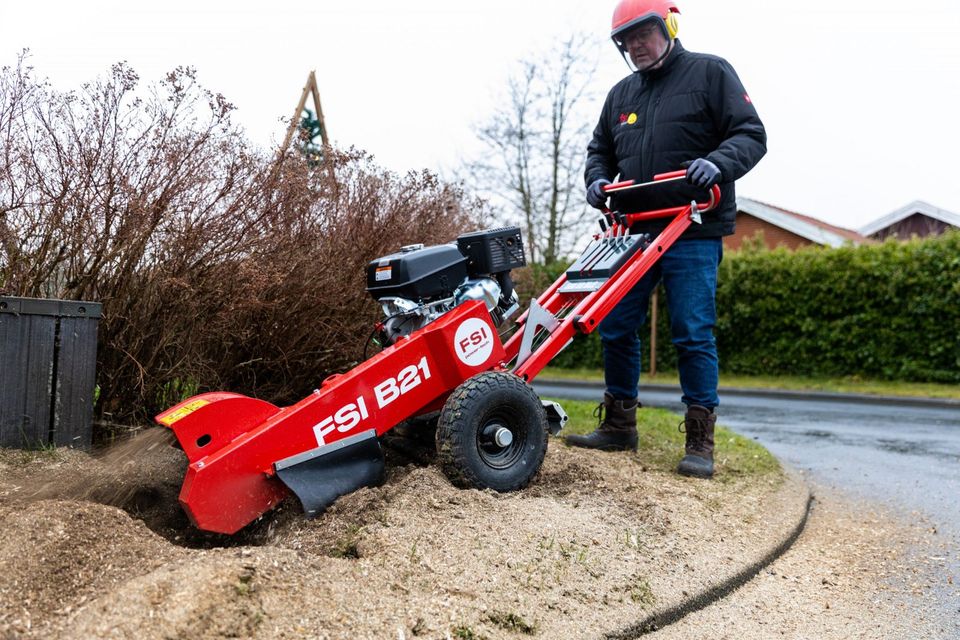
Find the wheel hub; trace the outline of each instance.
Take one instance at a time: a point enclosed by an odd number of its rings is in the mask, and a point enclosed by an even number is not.
[[[488,447],[492,449],[502,449],[510,446],[514,441],[514,434],[510,429],[499,422],[492,422],[484,427],[480,435],[480,442]]]
[[[523,448],[522,437],[519,441],[516,434],[507,426],[508,422],[500,417],[489,421],[478,433],[478,449],[483,460],[489,465],[495,468],[505,468],[514,462],[521,453]]]
[[[513,443],[513,435],[511,431],[503,427],[500,427],[496,429],[493,440],[500,447],[506,447]]]

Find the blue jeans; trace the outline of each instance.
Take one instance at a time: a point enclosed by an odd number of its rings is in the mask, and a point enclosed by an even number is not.
[[[712,410],[718,405],[718,356],[713,331],[716,321],[716,301],[717,270],[722,257],[722,240],[718,238],[678,240],[607,316],[598,327],[603,348],[606,390],[617,399],[636,399],[640,373],[640,343],[638,331],[645,321],[651,293],[660,281],[664,283],[671,326],[672,341],[677,350],[680,382],[683,394],[681,400],[687,405],[699,405]]]

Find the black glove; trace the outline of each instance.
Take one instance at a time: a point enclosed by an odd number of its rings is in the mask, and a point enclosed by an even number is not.
[[[686,176],[687,182],[701,188],[708,189],[719,183],[722,177],[720,169],[713,163],[703,158],[699,158],[691,162],[687,169]]]
[[[586,199],[589,205],[598,209],[604,209],[606,204],[607,196],[603,191],[603,186],[610,184],[610,181],[605,179],[597,179],[589,185],[586,191]]]

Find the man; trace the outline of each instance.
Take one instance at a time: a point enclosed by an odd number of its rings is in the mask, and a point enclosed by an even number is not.
[[[623,212],[664,208],[706,198],[705,190],[718,183],[723,195],[717,208],[703,216],[703,224],[693,224],[599,326],[604,356],[606,390],[597,429],[587,436],[568,436],[568,444],[604,450],[637,450],[636,416],[640,361],[638,330],[645,320],[650,294],[660,281],[664,282],[686,413],[683,425],[686,435],[685,455],[677,470],[684,475],[712,478],[718,378],[718,360],[713,330],[716,320],[715,296],[718,265],[722,257],[722,236],[733,234],[736,209],[734,182],[752,168],[766,152],[766,131],[732,66],[720,57],[687,52],[676,38],[678,7],[671,0],[621,0],[614,11],[612,38],[633,72],[610,90],[588,149],[585,177],[588,203],[599,209],[606,205],[605,185],[616,179],[647,182],[656,174],[687,168],[686,181],[678,188],[655,187],[642,199],[622,197],[615,200],[616,210]],[[660,219],[634,225],[630,232],[657,235],[669,221]]]

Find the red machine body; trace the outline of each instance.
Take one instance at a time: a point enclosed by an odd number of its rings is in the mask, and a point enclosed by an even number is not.
[[[291,492],[277,473],[283,461],[326,450],[331,444],[367,433],[378,437],[409,418],[440,410],[449,395],[468,379],[487,371],[510,371],[528,383],[579,333],[590,333],[702,211],[710,210],[719,200],[719,188],[712,187],[711,202],[623,216],[594,240],[613,247],[629,236],[629,224],[642,218],[675,217],[665,230],[646,247],[635,252],[614,274],[588,290],[566,292],[567,275],[563,275],[531,304],[540,316],[529,311],[517,320],[517,332],[503,345],[484,303],[474,300],[460,305],[346,373],[332,376],[309,396],[293,406],[281,408],[264,401],[228,392],[207,393],[189,398],[158,415],[155,421],[173,430],[190,463],[179,499],[194,525],[203,530],[232,534],[278,504]],[[608,186],[607,192],[646,186],[619,182]],[[681,178],[683,171],[655,177],[655,183]]]
[[[156,421],[173,429],[190,462],[179,499],[195,525],[204,530],[228,533],[237,531],[283,499],[289,492],[273,471],[276,462],[372,428],[380,435],[406,419],[440,406],[452,389],[475,374],[502,365],[505,352],[484,305],[476,300],[460,306],[418,332],[379,353],[347,373],[329,378],[320,388],[299,403],[282,409],[263,401],[228,393],[208,393],[191,398],[158,415]]]

